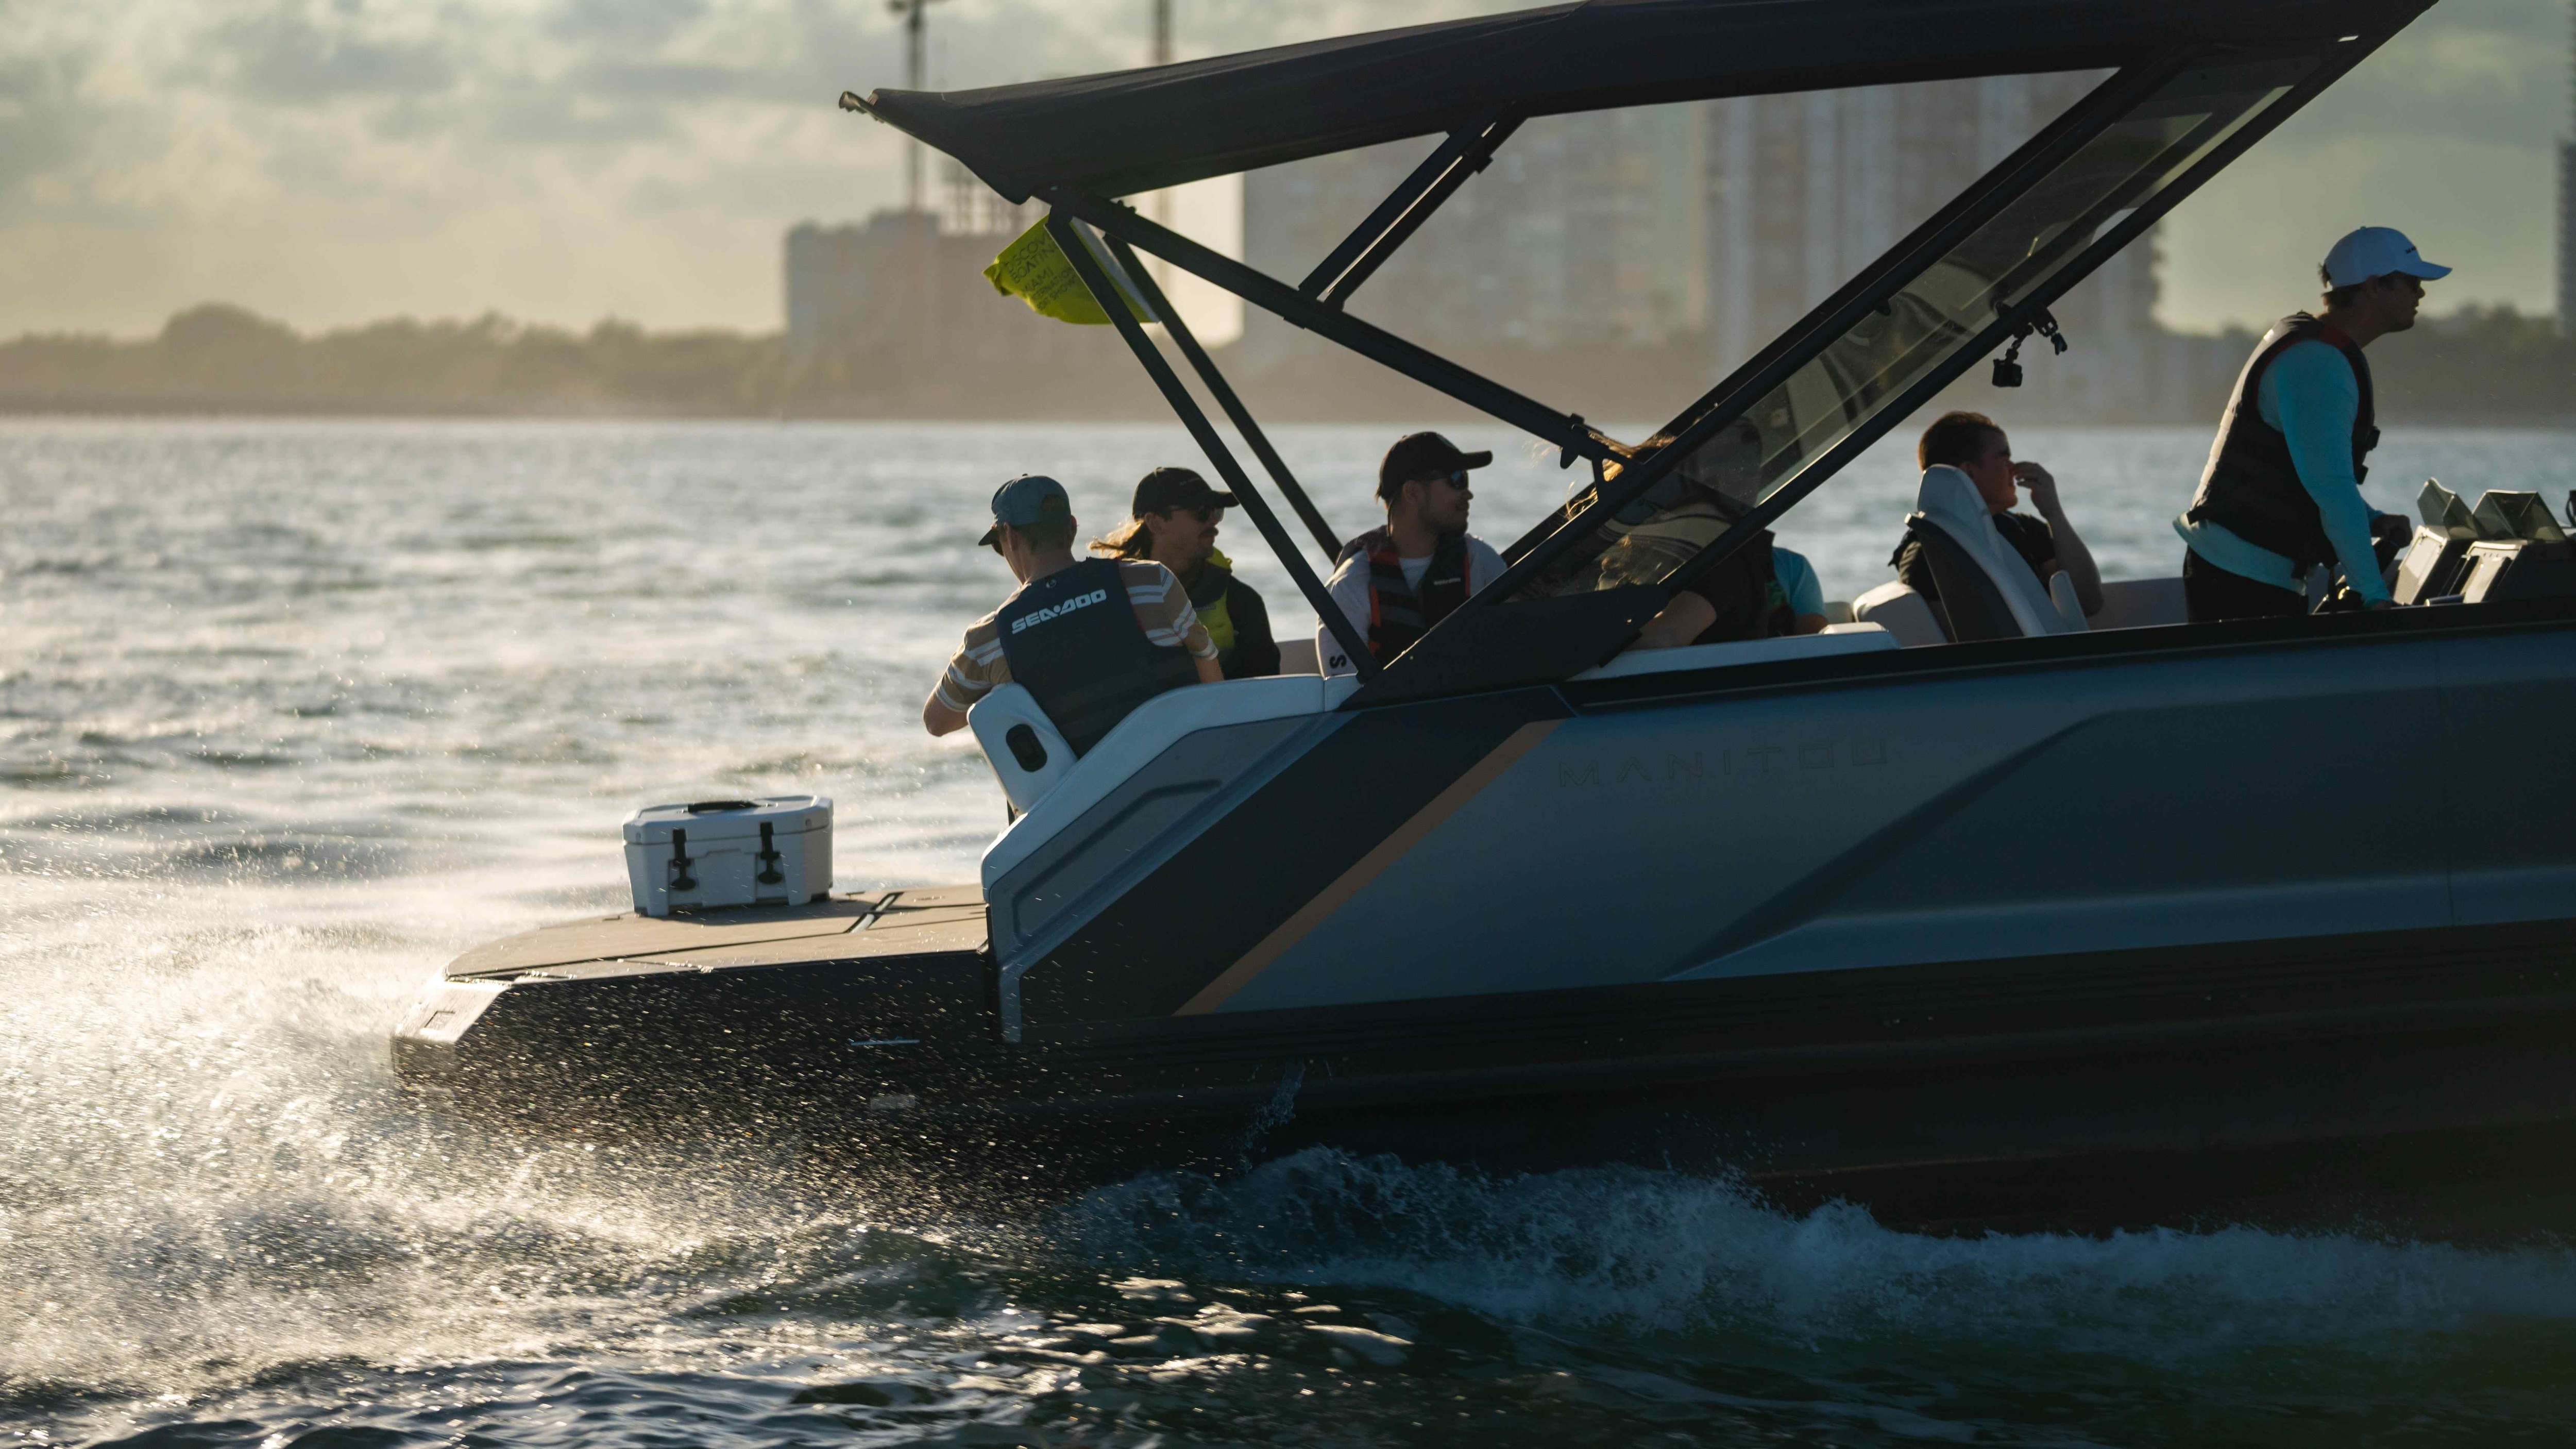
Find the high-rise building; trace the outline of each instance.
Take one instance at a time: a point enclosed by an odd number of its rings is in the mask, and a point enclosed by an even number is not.
[[[1595,342],[1659,343],[1704,329],[1709,303],[1705,265],[1705,128],[1700,108],[1673,106],[1531,121],[1357,293],[1351,312],[1427,345],[1467,348],[1498,345],[1545,351]],[[1424,143],[1374,147],[1248,173],[1244,187],[1244,252],[1250,265],[1293,282],[1322,259],[1417,164]],[[1255,309],[1246,314],[1246,357],[1259,359],[1290,334],[1287,325]]]
[[[828,352],[845,358],[898,357],[909,368],[1006,357],[1026,359],[1064,343],[1063,328],[1030,326],[1024,309],[997,295],[981,273],[1002,245],[1042,214],[1042,206],[1013,207],[950,161],[941,211],[880,210],[861,224],[828,227],[802,222],[784,237],[785,330],[792,351],[805,358]]]
[[[2557,316],[2561,332],[2576,336],[2576,39],[2572,39],[2570,65],[2571,87],[2571,133],[2559,146],[2559,209],[2557,239]],[[2576,5],[2571,5],[2571,17],[2576,17]]]
[[[2099,84],[2100,73],[2060,73],[1734,99],[1709,106],[1709,266],[1714,275],[1711,350],[1727,366],[1740,361],[1811,309]],[[2073,347],[2063,357],[2043,351],[2029,360],[2027,393],[2001,401],[2083,416],[2141,418],[2179,410],[2164,357],[2170,341],[2153,318],[2159,294],[2152,232],[2112,257],[2050,308]]]
[[[1353,300],[1351,312],[1428,346],[1470,354],[1517,346],[1541,353],[1600,346],[1683,348],[1702,363],[1701,386],[1745,360],[2100,82],[2098,73],[1993,78],[1752,98],[1533,120]],[[2074,351],[2032,358],[2021,409],[2119,419],[2186,414],[2197,367],[2153,319],[2158,293],[2152,234],[2118,254],[2052,308]],[[1294,282],[1411,169],[1428,144],[1420,140],[1270,168],[1245,177],[1245,259]],[[1294,330],[1256,311],[1246,317],[1245,362],[1257,369],[1284,349]]]

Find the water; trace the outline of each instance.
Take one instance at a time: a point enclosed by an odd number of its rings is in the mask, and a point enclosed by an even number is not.
[[[857,1181],[808,1166],[792,1123],[765,1137],[660,1147],[489,1138],[393,1094],[384,1037],[407,994],[466,945],[621,903],[615,822],[642,800],[815,788],[839,800],[837,877],[846,886],[961,882],[1001,817],[997,790],[968,746],[921,735],[917,706],[961,626],[1007,587],[975,543],[983,496],[1010,472],[1053,471],[1097,529],[1146,465],[1191,457],[1174,428],[11,421],[0,428],[0,1079],[0,1428],[20,1442],[381,1446],[404,1444],[2276,1444],[2565,1442],[2576,1429],[2576,1254],[2548,1239],[2472,1249],[2351,1229],[2296,1237],[2250,1229],[1944,1240],[1889,1232],[1848,1207],[1788,1215],[1726,1182],[1619,1168],[1503,1181],[1313,1153],[1222,1183],[1146,1176],[1035,1218],[991,1212],[934,1180]],[[2184,430],[2021,434],[2016,451],[2052,465],[2109,576],[2170,571],[2169,517],[2193,478],[2206,438]],[[1808,552],[1837,598],[1879,581],[1912,483],[1887,449],[1791,516],[1783,541]],[[2378,502],[2398,507],[2428,470],[2463,489],[2576,485],[2570,435],[2397,433],[2380,454]],[[1356,530],[1385,431],[1311,428],[1281,438],[1337,522]],[[1505,540],[1564,486],[1550,462],[1507,446],[1476,503],[1487,536]],[[1299,614],[1284,575],[1230,518],[1227,543],[1279,615]]]

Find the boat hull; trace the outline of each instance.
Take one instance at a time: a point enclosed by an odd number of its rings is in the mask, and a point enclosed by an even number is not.
[[[1014,1045],[992,1030],[989,959],[971,950],[704,970],[636,965],[580,979],[434,984],[482,992],[487,1003],[452,1043],[403,1038],[398,1061],[407,1083],[522,1127],[589,1134],[784,1128],[865,1155],[1069,1189],[1151,1167],[1222,1171],[1311,1145],[1510,1173],[1608,1161],[1736,1176],[1789,1202],[1850,1197],[1899,1222],[2143,1210],[2160,1199],[2205,1205],[2237,1195],[2540,1173],[2556,1163],[2470,1143],[2576,1126],[2576,920],[2519,926],[1923,966],[1207,1018]]]
[[[1223,1167],[1308,1143],[1441,1158],[1495,1171],[1613,1160],[1737,1173],[1784,1193],[1842,1192],[1885,1203],[1945,1181],[2020,1180],[2074,1163],[2272,1161],[2352,1162],[2357,1146],[2551,1130],[2576,1119],[2576,847],[2564,825],[2576,758],[2549,747],[2576,706],[2576,610],[2557,602],[1962,645],[1624,678],[1200,730],[993,860],[985,885],[838,900],[795,916],[588,924],[585,938],[540,932],[469,955],[437,982],[396,1041],[404,1077],[527,1119],[658,1126],[752,1116],[887,1152],[1045,1163],[1072,1179],[1153,1165]]]

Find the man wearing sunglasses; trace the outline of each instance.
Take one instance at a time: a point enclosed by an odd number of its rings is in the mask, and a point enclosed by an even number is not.
[[[2362,227],[2338,239],[2320,267],[2324,306],[2318,314],[2296,313],[2273,325],[2245,367],[2226,408],[2192,505],[2173,525],[2187,544],[2182,574],[2189,620],[2195,623],[2306,614],[2306,578],[2318,566],[2331,566],[2367,609],[2395,607],[2377,551],[2383,540],[2392,547],[2412,532],[2404,518],[2377,514],[2360,492],[2369,454],[2379,441],[2371,373],[2362,349],[2383,336],[2414,327],[2426,282],[2447,276],[2449,267],[2426,262],[2409,239],[2390,227]]]
[[[1387,523],[1349,542],[1342,551],[1328,588],[1336,604],[1355,622],[1365,621],[1369,648],[1379,664],[1389,663],[1504,570],[1497,551],[1466,532],[1471,498],[1468,471],[1491,463],[1491,451],[1464,452],[1437,432],[1418,432],[1397,440],[1382,460],[1377,493],[1386,509]],[[1317,631],[1318,656],[1325,676],[1353,674],[1356,669],[1328,628]]]
[[[923,724],[934,737],[966,727],[971,706],[1001,684],[1017,682],[1027,689],[1079,758],[1135,707],[1169,688],[1221,679],[1215,648],[1172,572],[1157,562],[1074,558],[1075,522],[1065,490],[1052,478],[1027,474],[1005,484],[991,499],[992,525],[979,541],[998,552],[1022,587],[994,612],[974,624],[923,708]]]

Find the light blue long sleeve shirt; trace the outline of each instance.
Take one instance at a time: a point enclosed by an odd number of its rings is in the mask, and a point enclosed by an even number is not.
[[[2312,339],[2284,349],[2264,372],[2256,401],[2260,419],[2284,434],[2300,482],[2315,503],[2341,573],[2367,602],[2390,598],[2372,547],[2372,509],[2362,497],[2352,463],[2351,438],[2359,407],[2359,385],[2353,369],[2336,347]],[[2192,551],[2210,563],[2240,576],[2296,592],[2302,588],[2289,559],[2241,538],[2218,524],[2178,518],[2174,526]]]

